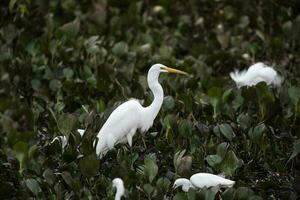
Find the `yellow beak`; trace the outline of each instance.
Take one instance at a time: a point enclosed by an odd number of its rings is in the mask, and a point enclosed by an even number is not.
[[[173,73],[187,75],[189,74],[183,71],[168,67],[164,66],[160,67],[165,70],[169,73]]]

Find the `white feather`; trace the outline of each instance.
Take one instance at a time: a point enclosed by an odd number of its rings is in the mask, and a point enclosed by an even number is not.
[[[81,136],[82,137],[83,137],[85,130],[83,129],[77,129],[77,133],[78,131]]]
[[[281,82],[282,82],[281,78],[276,71],[272,68],[268,66],[263,63],[259,62],[259,63],[254,64],[249,67],[248,70],[239,71],[235,70],[235,72],[230,72],[230,76],[235,82],[238,88],[242,87],[243,86],[253,86],[259,83],[260,82],[266,82],[267,85],[280,86]]]
[[[186,192],[188,192],[189,188],[202,188],[207,187],[207,188],[216,186],[223,187],[232,187],[235,183],[234,181],[227,179],[224,178],[220,176],[208,173],[197,173],[193,175],[192,175],[189,180],[184,178],[180,178],[175,181],[173,187],[177,187],[182,186],[182,190]]]
[[[120,200],[121,198],[124,194],[125,190],[123,180],[119,178],[115,178],[112,182],[112,186],[116,188],[117,191],[115,195],[115,200]]]
[[[190,181],[194,186],[199,188],[208,187],[220,186],[221,187],[231,187],[233,186],[235,182],[228,179],[226,179],[220,176],[208,173],[197,173],[190,177]]]

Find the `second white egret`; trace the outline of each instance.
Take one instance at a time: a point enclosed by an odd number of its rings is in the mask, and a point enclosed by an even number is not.
[[[125,190],[123,180],[119,178],[115,178],[112,182],[112,186],[116,188],[115,200],[121,200],[121,198],[124,194]]]
[[[191,179],[181,178],[177,179],[174,183],[173,187],[176,188],[180,186],[182,186],[182,190],[185,192],[188,192],[189,188],[202,188],[207,187],[207,188],[216,186],[223,187],[232,187],[235,183],[236,182],[228,179],[226,179],[220,176],[208,173],[196,173],[189,178]]]
[[[281,83],[281,78],[276,71],[272,68],[268,66],[263,63],[259,62],[250,66],[248,70],[231,72],[230,76],[235,82],[238,88],[242,87],[243,86],[253,86],[259,83],[260,82],[266,82],[267,85],[279,86]]]

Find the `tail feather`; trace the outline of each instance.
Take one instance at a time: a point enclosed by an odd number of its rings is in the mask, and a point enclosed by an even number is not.
[[[223,182],[222,185],[224,187],[233,187],[233,186],[235,183],[236,182],[228,179],[224,179],[227,180]]]
[[[235,71],[230,73],[230,77],[236,82],[241,80],[245,75],[247,71],[247,70],[240,71],[236,70]]]
[[[273,82],[274,85],[276,86],[280,86],[282,84],[283,80],[281,76],[277,74]]]

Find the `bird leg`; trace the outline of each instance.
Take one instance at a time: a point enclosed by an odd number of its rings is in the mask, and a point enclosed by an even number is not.
[[[146,143],[145,142],[143,134],[142,136],[142,141],[144,145],[145,151],[147,148]]]
[[[133,129],[126,135],[127,141],[130,147],[132,147],[132,138],[134,135],[136,131],[136,129]]]

